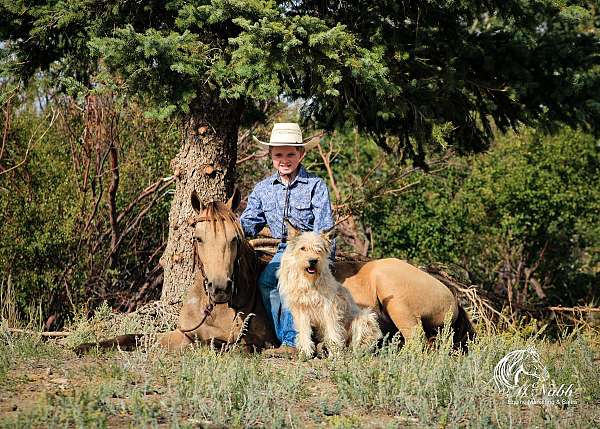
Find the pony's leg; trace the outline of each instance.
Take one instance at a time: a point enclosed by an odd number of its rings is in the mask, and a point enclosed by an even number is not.
[[[405,341],[409,340],[413,336],[415,328],[421,325],[421,320],[415,315],[411,311],[406,305],[392,298],[386,303],[385,308],[389,316],[402,335]]]
[[[189,346],[193,343],[185,334],[178,330],[174,330],[163,334],[159,338],[159,342],[161,346],[166,348],[171,351],[179,350]]]
[[[297,331],[296,345],[299,351],[306,357],[310,357],[314,354],[315,348],[314,344],[311,337],[312,330],[311,329],[310,320],[309,315],[303,312],[294,311],[292,312]]]

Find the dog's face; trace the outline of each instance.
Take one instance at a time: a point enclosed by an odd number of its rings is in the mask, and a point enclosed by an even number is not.
[[[288,248],[299,268],[303,269],[303,274],[308,281],[312,283],[320,276],[323,271],[329,269],[329,257],[331,250],[333,235],[333,231],[324,232],[320,234],[312,232],[300,232],[288,223],[288,231],[289,235]]]

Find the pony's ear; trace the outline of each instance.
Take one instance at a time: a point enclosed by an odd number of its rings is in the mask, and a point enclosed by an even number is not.
[[[327,230],[322,231],[321,234],[322,237],[329,241],[331,241],[336,238],[337,234],[337,230],[334,225],[333,227]]]
[[[201,213],[203,209],[203,205],[198,196],[195,190],[193,190],[191,194],[191,203],[194,210],[199,214]]]
[[[285,219],[284,222],[288,232],[288,238],[294,238],[300,235],[301,233],[301,231],[293,226],[288,220],[289,219]]]
[[[233,213],[237,208],[241,200],[241,193],[237,187],[235,187],[233,193],[229,199],[226,204],[230,209]]]

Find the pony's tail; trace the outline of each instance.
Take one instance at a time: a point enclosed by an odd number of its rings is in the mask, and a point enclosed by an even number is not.
[[[454,348],[456,349],[463,350],[465,353],[468,352],[468,341],[475,339],[476,333],[474,327],[467,313],[461,305],[458,305],[458,315],[452,326],[454,333],[453,342],[454,340]]]
[[[366,308],[359,311],[358,315],[351,321],[351,346],[353,349],[370,347],[378,341],[382,337],[382,333],[380,329],[376,313],[369,308]]]

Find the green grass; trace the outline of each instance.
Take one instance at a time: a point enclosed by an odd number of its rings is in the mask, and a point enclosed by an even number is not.
[[[375,355],[344,353],[334,358],[301,362],[265,358],[236,351],[225,354],[201,347],[172,355],[150,343],[133,352],[93,352],[81,359],[58,344],[23,335],[13,335],[0,328],[0,392],[0,427],[285,427],[327,427],[342,428],[375,427],[598,427],[600,423],[600,364],[600,344],[592,332],[578,332],[553,342],[506,333],[480,336],[471,346],[469,355],[452,353],[447,336],[441,335],[433,348],[427,346],[418,336],[403,347],[394,339]],[[537,349],[553,381],[575,385],[575,405],[510,405],[505,396],[496,390],[492,377],[494,366],[508,352],[531,345]]]

